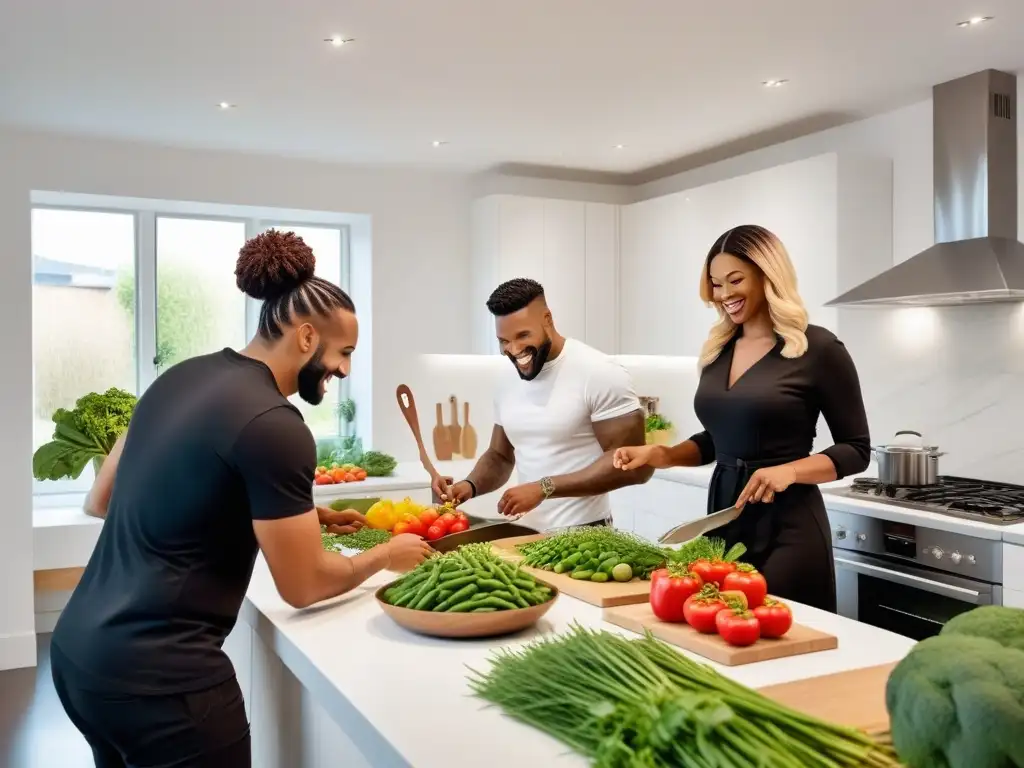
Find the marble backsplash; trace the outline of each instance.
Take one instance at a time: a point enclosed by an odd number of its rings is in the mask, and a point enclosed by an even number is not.
[[[947,454],[940,458],[941,473],[1024,484],[1024,304],[993,304],[944,308],[848,309],[840,311],[839,332],[858,366],[873,442],[882,444],[899,429],[915,429]]]
[[[996,304],[945,308],[840,309],[837,330],[858,367],[873,443],[886,443],[898,429],[915,429],[946,453],[940,460],[941,473],[1024,484],[1024,304]],[[485,448],[493,417],[492,399],[496,379],[510,363],[499,356],[453,355],[424,355],[408,381],[417,396],[422,429],[429,445],[436,403],[443,403],[444,423],[449,421],[448,395],[472,402],[472,418],[480,438],[480,449]],[[659,411],[676,426],[676,438],[682,440],[700,428],[691,408],[698,377],[695,357],[623,356],[616,358],[630,371],[638,394],[659,397]],[[815,446],[818,451],[831,443],[831,437],[822,419]],[[407,444],[409,460],[416,457],[411,436]]]

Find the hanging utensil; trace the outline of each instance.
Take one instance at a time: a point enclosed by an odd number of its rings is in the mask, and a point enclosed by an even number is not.
[[[397,387],[396,396],[400,409],[413,434],[419,453],[420,462],[429,475],[432,481],[440,475],[432,463],[425,447],[421,433],[418,415],[414,398],[410,388],[404,384]]]

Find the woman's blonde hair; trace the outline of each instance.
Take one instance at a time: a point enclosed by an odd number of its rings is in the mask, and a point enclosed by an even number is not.
[[[711,263],[715,256],[726,253],[754,264],[764,276],[764,289],[774,330],[784,341],[782,356],[795,359],[806,352],[808,345],[805,332],[808,324],[808,314],[798,291],[796,273],[785,247],[776,235],[761,226],[753,225],[742,225],[726,232],[715,241],[706,258],[700,284],[700,297],[709,306],[715,306],[720,319],[713,325],[701,351],[699,362],[700,370],[715,361],[736,332],[736,325],[721,306],[714,301],[710,270]]]

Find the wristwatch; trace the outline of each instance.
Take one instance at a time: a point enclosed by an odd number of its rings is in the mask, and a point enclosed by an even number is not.
[[[542,491],[545,499],[550,498],[555,491],[555,485],[551,477],[542,477],[539,482]]]

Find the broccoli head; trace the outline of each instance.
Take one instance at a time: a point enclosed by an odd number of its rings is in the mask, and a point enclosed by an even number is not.
[[[957,616],[946,623],[942,630],[941,635],[964,635],[988,638],[1006,647],[1024,651],[1024,610],[1001,606],[983,606]]]
[[[894,746],[901,760],[910,768],[1011,768],[1024,765],[1024,651],[1005,647],[991,639],[955,634],[943,634],[922,641],[896,666],[887,683],[886,700]]]

